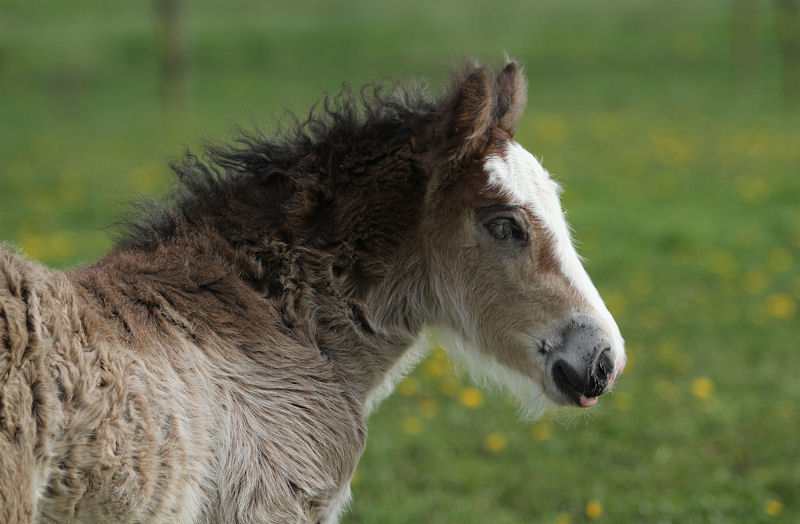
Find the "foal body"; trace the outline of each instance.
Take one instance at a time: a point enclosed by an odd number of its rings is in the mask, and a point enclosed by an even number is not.
[[[365,444],[365,417],[401,376],[427,325],[449,335],[448,351],[465,360],[470,371],[506,386],[532,415],[553,404],[592,405],[613,383],[625,361],[619,332],[571,248],[554,189],[538,162],[519,151],[511,138],[525,104],[524,79],[513,61],[495,75],[485,66],[469,68],[437,103],[413,94],[375,97],[364,102],[366,115],[361,117],[353,99],[344,99],[324,120],[312,119],[287,141],[245,137],[238,148],[212,151],[210,165],[190,156],[175,168],[184,186],[169,205],[151,208],[106,257],[91,265],[59,273],[0,249],[0,522],[334,522],[349,496],[349,483]],[[529,176],[545,185],[513,185],[519,176]]]

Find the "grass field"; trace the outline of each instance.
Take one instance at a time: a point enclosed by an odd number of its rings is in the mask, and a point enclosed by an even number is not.
[[[255,121],[271,131],[286,107],[303,112],[327,90],[383,77],[427,77],[433,90],[442,85],[451,64],[468,54],[499,63],[504,51],[524,62],[529,76],[529,109],[517,136],[565,186],[564,203],[589,270],[628,341],[629,364],[614,393],[589,412],[560,411],[533,425],[517,421],[514,407],[500,395],[478,391],[435,350],[371,419],[369,444],[353,483],[354,501],[344,523],[682,522],[800,522],[800,312],[800,109],[783,100],[770,3],[758,3],[757,60],[750,71],[733,68],[730,4],[716,1],[527,1],[442,3],[411,0],[388,7],[379,2],[191,2],[192,92],[184,116],[164,117],[159,98],[156,28],[150,2],[5,0],[0,10],[0,237],[54,267],[67,267],[96,258],[111,246],[107,226],[126,212],[125,201],[164,193],[171,183],[165,162],[206,139],[226,139],[235,127]]]

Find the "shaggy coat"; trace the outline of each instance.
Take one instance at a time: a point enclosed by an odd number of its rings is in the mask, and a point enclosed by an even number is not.
[[[416,88],[373,89],[354,96],[345,90],[285,137],[244,136],[232,147],[211,147],[203,161],[191,155],[172,167],[182,184],[166,202],[151,204],[127,226],[113,251],[95,263],[64,272],[54,271],[0,248],[0,522],[231,522],[244,523],[333,522],[349,495],[349,483],[366,442],[365,415],[397,378],[396,371],[427,324],[456,325],[461,312],[448,304],[442,274],[461,273],[457,249],[431,254],[453,232],[436,233],[445,217],[457,216],[456,202],[479,198],[501,204],[504,196],[487,191],[483,159],[508,142],[525,106],[525,81],[513,61],[496,74],[485,66],[468,66],[443,96],[433,101]],[[498,359],[537,379],[541,374],[518,356],[498,354]],[[558,307],[538,309],[551,317],[583,303],[575,297]],[[553,269],[553,256],[543,249],[534,262],[537,270]],[[565,279],[550,275],[547,285],[550,291],[567,287]],[[466,284],[482,280],[465,265],[461,279]]]

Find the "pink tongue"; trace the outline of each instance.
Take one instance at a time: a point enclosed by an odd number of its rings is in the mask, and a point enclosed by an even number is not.
[[[581,394],[580,401],[581,406],[585,407],[589,407],[593,406],[598,403],[598,398],[596,397],[587,397]]]

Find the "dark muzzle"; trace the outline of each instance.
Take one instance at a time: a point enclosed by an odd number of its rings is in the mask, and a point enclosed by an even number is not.
[[[582,406],[592,405],[595,399],[605,391],[613,375],[614,365],[611,358],[610,341],[601,329],[593,325],[578,324],[569,326],[564,335],[562,346],[552,353],[550,370],[553,381],[561,393],[573,403]]]

